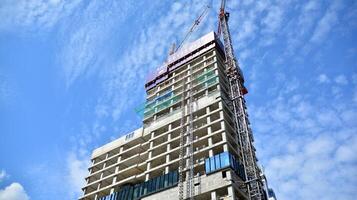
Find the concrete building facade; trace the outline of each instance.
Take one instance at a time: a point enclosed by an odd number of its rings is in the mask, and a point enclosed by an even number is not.
[[[241,200],[248,199],[247,189],[244,185],[245,177],[242,152],[240,151],[238,137],[233,116],[232,109],[227,101],[229,89],[229,84],[225,74],[224,53],[223,46],[215,34],[211,32],[183,48],[169,57],[162,67],[149,77],[145,86],[147,93],[147,101],[142,109],[143,119],[143,127],[133,131],[93,151],[88,175],[85,179],[87,184],[82,188],[83,194],[79,200],[130,200],[141,199],[146,200],[163,199],[163,198],[172,200],[179,199],[179,162],[181,158],[185,162],[183,182],[188,175],[188,149],[180,158],[180,149],[182,144],[186,150],[190,145],[187,135],[184,135],[183,144],[179,142],[182,135],[182,127],[187,128],[190,120],[192,120],[193,146],[193,165],[194,175],[193,179],[194,199],[201,200],[211,199],[216,200]],[[189,95],[191,95],[192,102],[186,103]],[[189,86],[190,94],[186,92]],[[188,113],[190,105],[192,109]]]

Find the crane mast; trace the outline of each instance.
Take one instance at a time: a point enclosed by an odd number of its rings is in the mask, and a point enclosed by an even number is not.
[[[234,115],[235,124],[237,132],[240,147],[239,147],[242,157],[246,179],[245,185],[250,200],[265,200],[265,194],[263,194],[261,177],[260,176],[260,170],[257,164],[257,159],[255,153],[255,149],[253,145],[254,140],[248,117],[244,96],[247,92],[247,91],[244,85],[244,77],[238,63],[235,58],[230,33],[228,23],[229,13],[225,11],[225,0],[222,0],[219,16],[219,27],[218,34],[221,34],[223,38],[226,61],[225,63],[226,67],[226,73],[229,81],[230,89],[230,99],[232,104]]]

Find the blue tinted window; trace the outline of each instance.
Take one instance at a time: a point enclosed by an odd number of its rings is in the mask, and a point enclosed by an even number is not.
[[[208,158],[206,159],[205,160],[205,169],[206,173],[210,173],[211,169],[210,171],[210,165],[209,158]]]
[[[133,195],[133,187],[130,187],[128,193],[128,200],[132,200],[133,198],[132,199]]]
[[[173,174],[173,184],[176,184],[178,181],[178,173],[176,170]]]
[[[228,152],[222,152],[224,153],[220,154],[221,167],[226,167],[230,165],[230,161]]]
[[[153,190],[153,184],[154,180],[149,180],[148,183],[148,193],[152,192]]]
[[[211,158],[210,159],[210,164],[211,172],[216,170],[214,159],[214,157],[213,157]]]
[[[165,174],[164,178],[165,176],[164,183],[164,187],[167,187],[169,182],[168,178],[169,180],[169,174]]]
[[[155,177],[156,181],[156,190],[159,190],[160,186],[160,180],[158,176],[156,179]]]
[[[160,176],[160,188],[161,190],[164,186],[164,176]]]
[[[214,156],[215,164],[216,169],[220,169],[221,168],[220,157],[219,156],[221,155],[218,154]]]

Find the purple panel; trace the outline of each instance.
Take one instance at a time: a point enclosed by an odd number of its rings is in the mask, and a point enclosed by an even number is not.
[[[146,78],[146,83],[150,82],[154,80],[155,80],[156,76],[156,71],[149,73]]]

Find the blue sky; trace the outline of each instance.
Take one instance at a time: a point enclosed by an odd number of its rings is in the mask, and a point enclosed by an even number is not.
[[[207,2],[213,7],[205,20],[190,39],[194,39],[212,30],[216,30],[219,1],[120,1],[95,0],[91,1],[75,0],[71,1],[53,0],[46,1],[24,0],[15,1],[3,0],[0,4],[0,200],[48,200],[76,199],[80,194],[92,150],[140,126],[141,118],[133,110],[145,100],[144,81],[147,73],[157,67],[165,59],[171,43],[180,41]],[[357,3],[353,1],[306,1],[294,0],[280,1],[266,0],[257,2],[252,0],[238,1],[228,0],[228,9],[231,13],[230,24],[236,54],[244,71],[249,92],[247,99],[260,164],[264,166],[270,185],[275,189],[278,199],[353,199],[357,194],[357,68]]]

